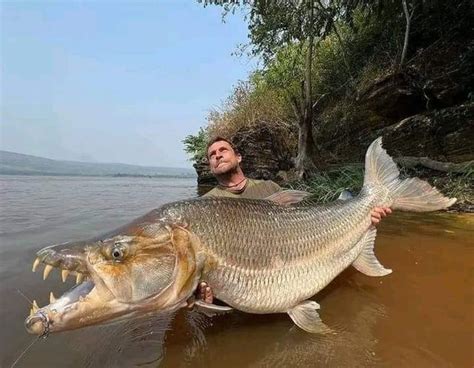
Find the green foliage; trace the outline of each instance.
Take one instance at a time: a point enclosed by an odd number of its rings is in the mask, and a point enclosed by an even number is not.
[[[354,93],[358,90],[362,90],[383,74],[397,62],[399,45],[403,36],[403,27],[387,16],[382,16],[363,9],[359,8],[353,11],[350,24],[341,20],[334,25],[333,31],[329,34],[316,46],[312,77],[312,95],[316,97],[327,95],[327,107],[316,119],[320,120],[339,121],[346,118],[357,112],[357,107],[354,103]],[[302,91],[302,82],[305,77],[305,62],[304,57],[306,44],[293,42],[284,47],[279,48],[272,59],[261,70],[254,74],[253,79],[258,78],[258,85],[278,91],[279,95],[284,96],[288,112],[292,113],[290,101],[296,101],[300,105],[304,97]],[[296,126],[296,116],[292,114],[292,118]]]
[[[191,156],[190,160],[196,162],[200,161],[207,156],[206,150],[208,139],[208,135],[207,130],[201,127],[196,135],[190,135],[186,136],[183,142],[185,146],[184,151]]]
[[[304,78],[304,56],[300,49],[302,46],[295,44],[291,44],[281,49],[275,54],[275,58],[262,69],[256,72],[253,76],[253,80],[262,88],[270,88],[280,92],[279,93],[285,96],[295,96],[299,94],[301,89],[301,82]]]
[[[291,184],[292,188],[306,191],[314,195],[310,198],[318,203],[324,203],[336,200],[344,190],[348,190],[352,193],[356,193],[360,191],[363,183],[363,176],[364,172],[361,166],[347,166],[340,168],[318,173],[308,180],[303,182],[298,182]]]
[[[452,173],[448,175],[446,179],[434,179],[433,184],[439,188],[446,195],[452,198],[457,198],[459,203],[466,203],[474,204],[474,170],[471,166],[465,173],[461,174],[456,174]]]

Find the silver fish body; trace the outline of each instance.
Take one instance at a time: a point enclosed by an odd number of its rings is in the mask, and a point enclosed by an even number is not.
[[[179,202],[170,206],[168,220],[173,221],[172,214],[177,212],[189,225],[189,230],[197,235],[201,240],[204,250],[216,265],[202,274],[201,278],[209,283],[216,297],[237,309],[252,313],[263,313],[286,312],[298,303],[311,297],[323,288],[356,259],[361,250],[357,245],[370,226],[370,212],[374,205],[375,195],[362,194],[357,198],[328,205],[284,207],[268,201],[240,199],[217,198]]]

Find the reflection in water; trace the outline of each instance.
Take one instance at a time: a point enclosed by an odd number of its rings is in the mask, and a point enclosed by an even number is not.
[[[373,304],[366,304],[355,315],[350,325],[345,326],[345,329],[336,330],[334,334],[324,336],[310,335],[293,327],[288,334],[275,342],[271,348],[267,348],[260,360],[250,366],[254,367],[305,367],[317,365],[338,367],[345,366],[350,362],[351,367],[364,367],[373,366],[377,361],[374,350],[377,341],[374,336],[374,327],[378,318],[383,312],[383,308]]]
[[[87,328],[76,332],[69,338],[70,342],[84,358],[84,366],[89,368],[100,367],[154,367],[159,366],[165,356],[166,344],[165,346],[166,337],[172,327],[188,338],[180,356],[181,362],[190,364],[201,353],[206,345],[205,330],[212,322],[209,318],[195,311],[181,311],[170,314],[156,314],[116,323],[110,325]]]
[[[166,333],[170,326],[173,316],[166,313],[166,315],[155,315],[137,318],[129,321],[116,323],[111,325],[82,330],[72,339],[78,351],[85,357],[84,367],[123,367],[144,366],[157,367],[164,355],[163,348]],[[98,345],[97,341],[102,341]]]

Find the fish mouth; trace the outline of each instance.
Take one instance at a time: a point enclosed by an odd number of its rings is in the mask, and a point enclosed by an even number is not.
[[[50,304],[40,308],[35,300],[33,300],[29,316],[25,319],[25,328],[29,333],[42,336],[46,336],[51,332],[58,330],[71,329],[76,327],[64,328],[64,320],[70,319],[70,316],[78,313],[82,310],[86,309],[85,304],[91,304],[91,298],[97,304],[98,297],[104,300],[111,299],[111,294],[103,283],[92,277],[88,270],[84,248],[81,248],[82,244],[74,243],[74,245],[66,243],[60,245],[44,248],[37,253],[37,257],[33,263],[32,272],[36,272],[40,264],[44,264],[43,276],[43,280],[46,280],[54,268],[58,269],[61,274],[62,281],[65,282],[69,276],[75,277],[76,285],[57,299],[51,290],[49,297]]]

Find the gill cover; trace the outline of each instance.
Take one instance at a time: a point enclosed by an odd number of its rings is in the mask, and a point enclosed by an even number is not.
[[[168,226],[172,246],[175,253],[175,265],[171,284],[161,293],[153,298],[153,303],[157,309],[162,310],[186,306],[186,301],[193,293],[197,286],[205,260],[205,255],[201,250],[199,238],[184,227],[176,225]]]

